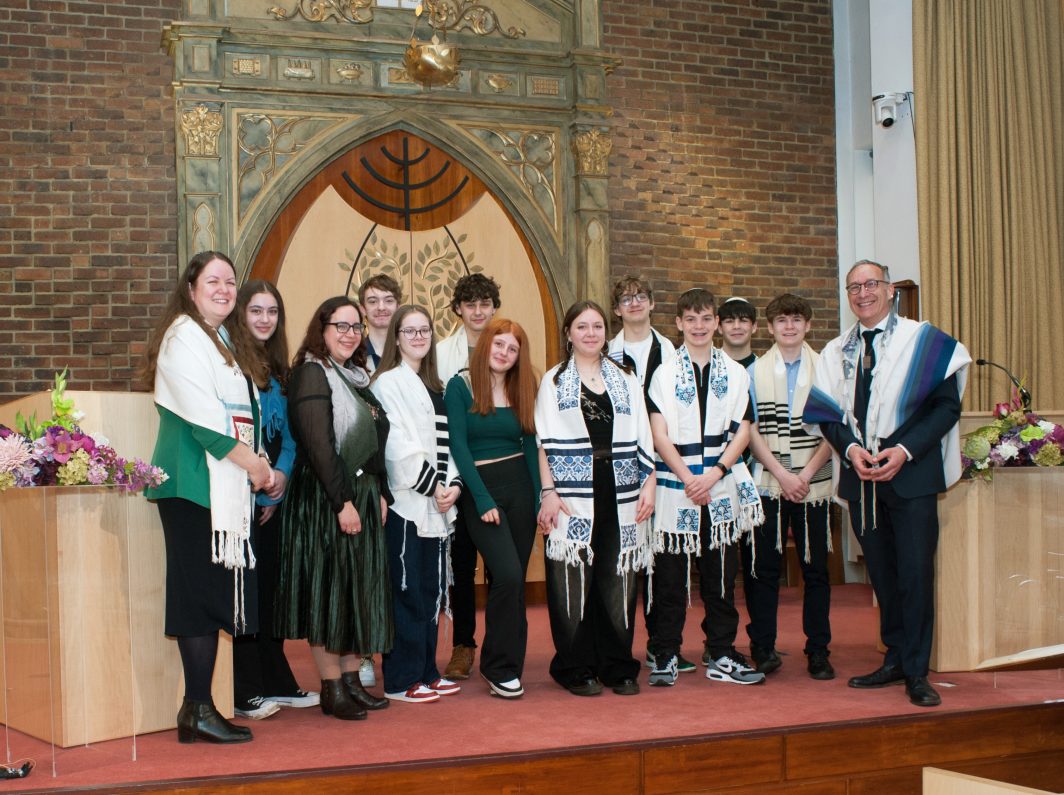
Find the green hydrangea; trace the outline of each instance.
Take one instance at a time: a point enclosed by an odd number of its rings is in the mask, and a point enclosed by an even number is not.
[[[966,438],[963,448],[963,454],[968,458],[977,462],[987,458],[990,454],[991,450],[991,443],[988,439],[981,435],[973,435]]]
[[[57,482],[61,485],[80,485],[86,482],[89,464],[89,455],[85,450],[79,449],[70,457],[66,463],[60,466],[57,472]]]
[[[9,472],[2,472],[0,475],[0,493],[13,486],[14,486],[15,478],[13,474]]]
[[[1040,466],[1049,467],[1060,466],[1064,461],[1064,453],[1056,443],[1048,442],[1042,446],[1032,459],[1036,465]]]

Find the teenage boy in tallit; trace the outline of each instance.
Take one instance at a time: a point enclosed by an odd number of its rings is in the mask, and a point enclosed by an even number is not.
[[[624,278],[615,283],[612,298],[612,310],[622,323],[622,328],[609,343],[608,355],[613,359],[630,367],[636,373],[644,393],[660,363],[675,355],[675,345],[651,326],[651,316],[655,306],[651,284],[640,276]],[[644,605],[644,615],[649,637],[653,632],[652,627],[653,617],[646,608],[649,601],[646,577],[641,576]],[[693,672],[697,670],[695,664],[678,654],[678,672]],[[654,655],[647,649],[647,665],[653,669],[655,665]]]
[[[778,603],[783,551],[789,528],[793,535],[804,583],[803,620],[808,672],[813,679],[830,680],[836,675],[828,659],[831,636],[829,619],[830,589],[827,561],[831,542],[827,515],[832,494],[831,448],[827,441],[804,431],[801,417],[811,387],[818,357],[805,341],[813,315],[809,302],[799,296],[784,293],[770,302],[764,315],[775,344],[748,368],[751,379],[751,400],[755,406],[755,423],[751,426],[750,449],[757,462],[753,472],[762,500],[766,521],[751,533],[751,565],[743,564],[744,591],[750,622],[746,627],[750,640],[751,657],[760,673],[770,674],[783,664],[776,650]]]
[[[476,606],[475,601],[475,579],[478,551],[469,533],[461,510],[458,511],[450,549],[453,580],[451,587],[450,604],[452,615],[452,655],[443,674],[446,679],[462,681],[470,677],[475,657]],[[481,273],[472,273],[462,277],[456,282],[450,306],[461,322],[456,331],[436,346],[437,368],[442,383],[446,385],[454,375],[468,367],[469,358],[483,331],[493,318],[501,304],[500,289],[494,279]]]
[[[651,686],[671,686],[675,683],[687,603],[690,556],[696,554],[705,613],[703,625],[709,659],[706,676],[711,680],[741,684],[760,684],[766,677],[753,669],[735,647],[739,616],[734,603],[734,583],[739,570],[739,545],[742,537],[763,521],[761,502],[742,455],[749,441],[749,378],[746,370],[712,345],[718,323],[714,296],[707,290],[695,287],[678,297],[676,323],[685,343],[656,370],[646,397],[656,451],[657,487],[653,531],[654,554],[650,611],[654,615],[649,646],[656,663],[648,679]]]

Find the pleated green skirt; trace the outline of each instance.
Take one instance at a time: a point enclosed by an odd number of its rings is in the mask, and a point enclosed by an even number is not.
[[[391,651],[394,633],[393,609],[385,539],[380,513],[380,491],[377,476],[367,472],[356,479],[354,505],[361,519],[362,531],[354,536],[343,533],[323,487],[310,466],[298,466],[292,477],[282,508],[279,560],[279,578],[275,602],[275,631],[278,637],[307,640],[311,645],[323,645],[329,652],[370,654]]]

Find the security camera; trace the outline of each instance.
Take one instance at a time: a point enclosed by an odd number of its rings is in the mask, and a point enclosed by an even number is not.
[[[896,120],[900,106],[909,99],[905,92],[890,92],[874,96],[872,100],[876,123],[880,124],[885,128],[890,128]]]

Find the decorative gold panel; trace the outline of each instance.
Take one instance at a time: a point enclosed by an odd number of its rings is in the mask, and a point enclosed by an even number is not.
[[[556,133],[544,130],[504,130],[479,127],[467,127],[469,131],[490,151],[502,161],[520,181],[525,190],[551,225],[557,227],[557,208]]]
[[[206,105],[200,104],[181,114],[180,128],[185,142],[186,155],[197,156],[218,156],[218,143],[220,134],[223,127],[223,118],[221,113],[210,108]]]
[[[604,133],[596,129],[576,131],[572,138],[572,149],[577,161],[577,173],[588,175],[606,175],[608,171],[608,158],[612,148],[612,140]]]

